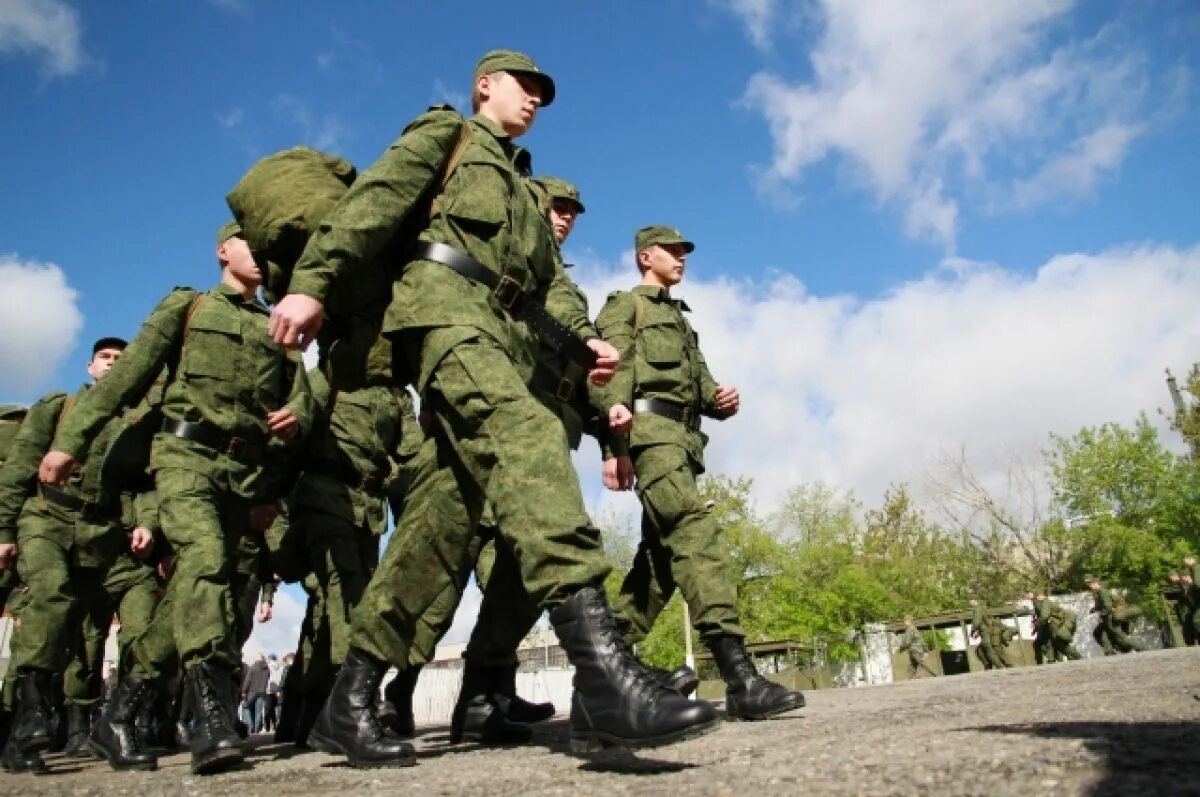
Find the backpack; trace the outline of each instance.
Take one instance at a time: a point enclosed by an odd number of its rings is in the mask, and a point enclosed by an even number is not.
[[[14,440],[28,411],[25,407],[18,405],[0,405],[0,466],[5,462]]]
[[[185,314],[180,345],[178,350],[138,404],[107,424],[80,473],[80,492],[92,500],[99,500],[104,489],[119,492],[128,490],[141,491],[154,485],[149,472],[151,447],[154,435],[162,429],[163,416],[161,408],[166,387],[177,366],[193,320],[202,305],[205,295],[197,292]],[[59,422],[70,410],[70,406],[64,405]]]
[[[227,195],[227,204],[240,225],[257,262],[266,264],[264,292],[270,301],[284,296],[293,270],[309,239],[318,229],[322,220],[352,185],[357,174],[353,166],[340,157],[297,146],[265,157],[254,164]],[[325,300],[326,320],[317,339],[322,370],[335,390],[354,390],[373,383],[404,383],[401,361],[379,340],[386,309],[390,303],[395,264],[404,263],[422,227],[436,212],[436,196],[446,186],[470,143],[469,125],[462,119],[457,141],[440,166],[440,173],[414,208],[429,207],[427,214],[415,209],[398,227],[390,245],[353,280],[339,280]]]

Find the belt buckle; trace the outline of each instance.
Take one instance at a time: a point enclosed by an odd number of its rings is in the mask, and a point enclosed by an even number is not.
[[[244,456],[249,445],[248,441],[236,436],[232,436],[226,449],[227,455],[235,459],[242,459]]]
[[[565,378],[559,380],[555,395],[556,399],[564,403],[569,402],[573,399],[575,390],[572,382]]]
[[[513,312],[519,304],[523,294],[522,284],[516,280],[508,276],[502,276],[496,286],[493,292],[501,306],[510,312]]]

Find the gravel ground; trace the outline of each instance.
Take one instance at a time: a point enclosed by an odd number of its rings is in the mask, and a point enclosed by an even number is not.
[[[30,795],[227,794],[231,797],[395,793],[426,795],[756,795],[774,794],[889,795],[1115,795],[1200,794],[1200,648],[1150,652],[1041,667],[966,675],[858,689],[827,690],[808,693],[808,708],[787,717],[762,723],[729,723],[703,738],[634,755],[610,753],[592,760],[568,756],[566,720],[559,718],[539,728],[534,745],[506,750],[449,744],[446,727],[424,727],[418,741],[419,765],[405,769],[361,771],[347,767],[337,758],[260,741],[244,770],[206,778],[191,776],[185,754],[163,758],[156,773],[112,773],[106,766],[49,756],[50,776],[0,775],[0,793]]]

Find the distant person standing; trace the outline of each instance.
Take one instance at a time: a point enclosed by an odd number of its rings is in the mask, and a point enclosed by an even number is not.
[[[251,734],[262,732],[266,696],[270,682],[270,672],[266,657],[263,653],[258,653],[256,660],[246,669],[243,680],[241,690],[243,700],[249,710],[250,717],[249,726]]]

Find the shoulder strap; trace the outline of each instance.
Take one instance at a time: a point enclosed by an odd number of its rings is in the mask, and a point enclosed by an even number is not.
[[[59,410],[55,425],[55,436],[56,438],[62,424],[76,402],[75,394],[68,394]]]
[[[634,300],[635,307],[634,314],[634,336],[636,337],[642,327],[644,316],[644,298],[639,294],[635,293],[631,293]]]
[[[470,143],[471,138],[469,124],[464,118],[461,123],[457,140],[449,156],[443,165],[439,188],[430,205],[429,219],[432,219],[441,212],[441,197],[451,177],[461,162]]]
[[[182,327],[182,337],[174,359],[167,365],[171,376],[173,379],[176,369],[181,361],[187,338],[194,320],[203,302],[205,295],[204,293],[197,293],[190,303],[184,317],[184,321]]]

